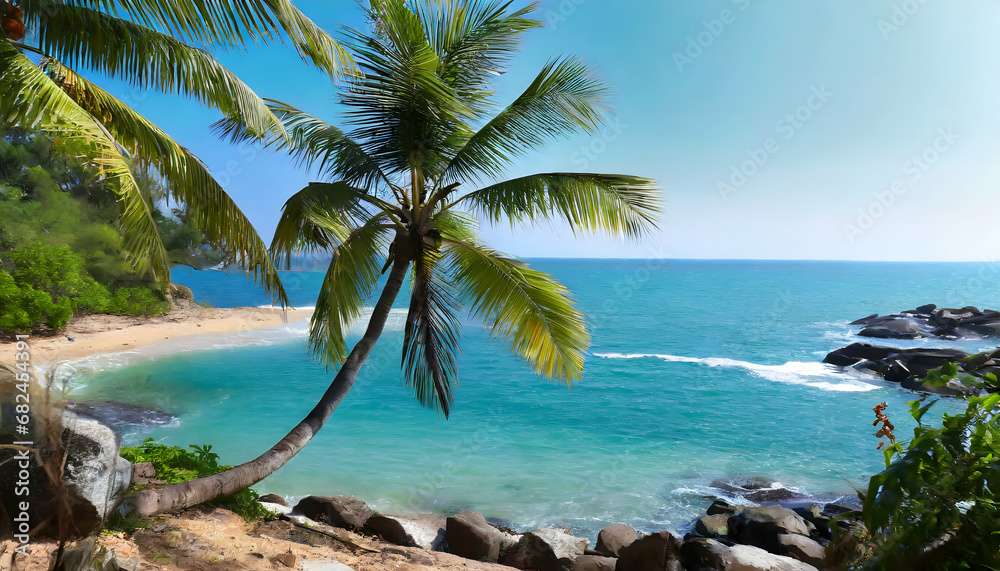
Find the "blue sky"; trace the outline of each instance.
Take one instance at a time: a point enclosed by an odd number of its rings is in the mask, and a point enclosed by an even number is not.
[[[552,171],[617,172],[655,177],[664,189],[666,201],[660,232],[638,243],[617,242],[607,237],[576,237],[561,226],[483,228],[484,237],[497,248],[525,257],[633,257],[898,260],[995,260],[1000,258],[1000,227],[989,213],[1000,188],[1000,40],[1000,3],[984,0],[544,0],[537,15],[548,25],[525,36],[524,50],[498,84],[500,102],[511,101],[550,57],[564,53],[585,56],[614,90],[612,126],[598,137],[570,139],[518,163],[509,176]],[[283,158],[214,140],[208,129],[218,113],[177,97],[140,93],[112,83],[112,91],[151,118],[205,161],[268,241],[285,199],[315,178]],[[288,48],[275,47],[241,54],[220,54],[219,58],[262,96],[284,100],[336,124],[335,89]],[[364,28],[360,10],[350,1],[298,0],[296,5],[331,32],[343,25]]]

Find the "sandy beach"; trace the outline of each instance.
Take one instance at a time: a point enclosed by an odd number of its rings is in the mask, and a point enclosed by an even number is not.
[[[311,317],[312,309],[283,309],[265,307],[209,308],[194,305],[184,308],[176,308],[161,316],[152,318],[105,315],[88,315],[72,319],[66,329],[53,336],[32,335],[30,340],[32,364],[44,368],[55,363],[96,355],[138,349],[160,341],[196,334],[213,333],[239,333],[303,320]],[[14,343],[5,343],[1,354],[4,361],[13,362]]]

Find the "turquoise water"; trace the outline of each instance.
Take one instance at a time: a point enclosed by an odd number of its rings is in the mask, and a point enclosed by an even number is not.
[[[385,334],[349,396],[315,440],[286,466],[257,486],[257,490],[291,496],[353,494],[384,512],[410,510],[442,512],[475,509],[518,526],[565,525],[592,537],[607,523],[623,522],[645,530],[680,529],[709,504],[710,482],[719,477],[766,476],[809,495],[845,495],[884,465],[871,430],[872,407],[885,399],[899,436],[912,434],[904,403],[915,395],[872,377],[844,375],[819,363],[827,352],[855,340],[848,322],[872,313],[896,312],[924,304],[1000,307],[1000,290],[992,264],[912,264],[813,262],[537,260],[532,264],[552,273],[570,287],[592,324],[593,342],[583,381],[572,387],[534,377],[527,366],[473,322],[465,327],[455,408],[450,421],[418,406],[398,373],[403,310],[394,310]],[[226,463],[241,463],[266,450],[310,410],[332,376],[308,360],[304,322],[229,340],[225,348],[168,355],[124,355],[96,362],[72,381],[78,398],[118,400],[167,410],[178,417],[176,424],[125,436],[133,444],[147,435],[177,445],[211,443]],[[239,274],[175,271],[174,280],[192,287],[197,297],[218,306],[261,305],[268,301]],[[322,275],[315,273],[285,274],[294,305],[311,305]],[[959,345],[967,349],[988,348],[989,341]],[[945,343],[913,341],[896,345],[919,346]],[[938,411],[958,406],[948,401]]]

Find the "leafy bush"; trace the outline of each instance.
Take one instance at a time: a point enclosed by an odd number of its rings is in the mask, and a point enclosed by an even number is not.
[[[189,450],[157,443],[148,437],[139,447],[122,447],[120,455],[131,463],[148,462],[153,464],[158,478],[168,483],[182,482],[218,473],[232,467],[219,464],[219,456],[211,451],[211,445],[190,445]],[[258,520],[275,515],[259,504],[257,492],[251,488],[246,488],[231,495],[221,497],[206,503],[230,510],[247,520]]]
[[[159,316],[170,309],[170,304],[156,295],[151,289],[141,287],[119,288],[110,298],[106,311],[113,314],[135,316]]]
[[[18,285],[10,274],[0,270],[0,331],[27,333],[32,331],[42,324],[54,329],[64,328],[73,312],[72,304],[69,298],[61,298],[56,304],[48,293],[37,290],[27,285]]]
[[[865,523],[875,545],[874,556],[863,564],[866,569],[892,570],[899,569],[999,569],[1000,563],[1000,512],[997,501],[1000,490],[1000,417],[997,410],[1000,393],[982,397],[969,397],[966,411],[960,415],[943,414],[942,427],[931,427],[921,422],[923,416],[935,402],[910,401],[910,414],[919,423],[909,444],[897,442],[885,449],[887,468],[870,479],[867,493],[863,494]],[[945,382],[957,372],[953,367],[938,372]]]

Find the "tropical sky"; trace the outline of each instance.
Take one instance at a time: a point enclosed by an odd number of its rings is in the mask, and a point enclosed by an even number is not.
[[[558,226],[482,228],[484,236],[494,247],[524,257],[704,258],[994,261],[1000,258],[1000,227],[993,214],[1000,184],[1000,2],[986,0],[542,0],[537,15],[547,25],[526,35],[523,51],[497,83],[499,102],[510,102],[549,58],[562,54],[584,55],[614,91],[611,127],[596,137],[567,140],[515,165],[510,177],[536,172],[577,171],[636,174],[655,178],[665,190],[663,231],[637,244],[575,235]],[[268,241],[284,200],[315,177],[282,157],[217,141],[208,130],[217,113],[176,97],[142,93],[118,84],[111,91],[160,125],[204,160]],[[262,96],[286,101],[336,124],[339,119],[334,86],[286,47],[218,55],[221,60]],[[296,6],[335,34],[345,25],[365,30],[361,9],[347,0],[296,0]]]

